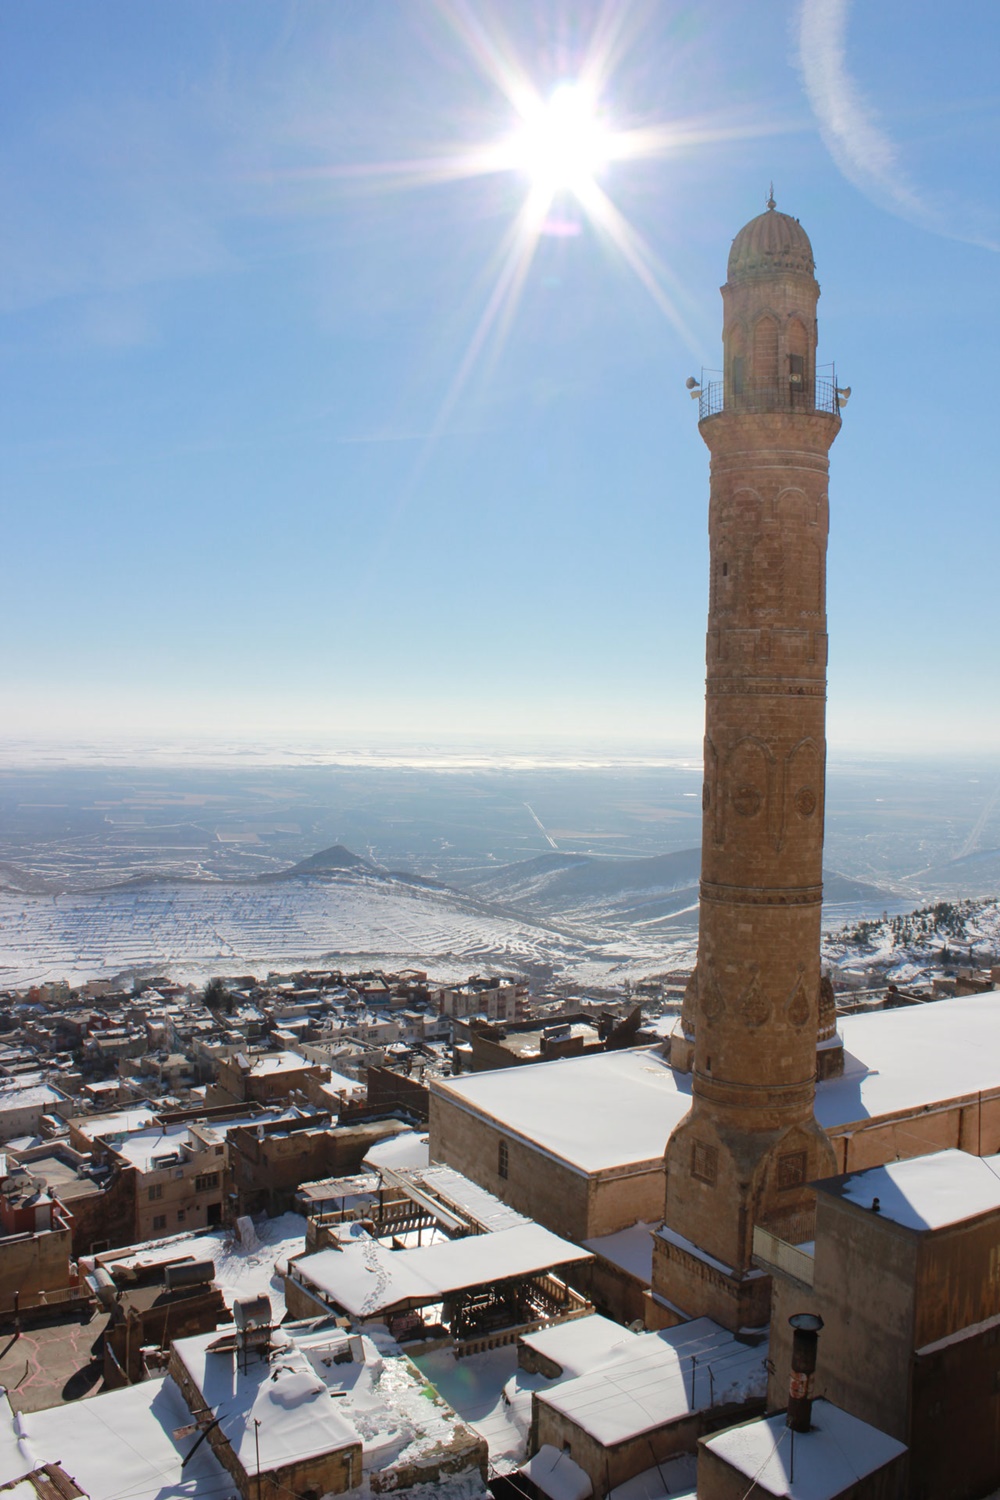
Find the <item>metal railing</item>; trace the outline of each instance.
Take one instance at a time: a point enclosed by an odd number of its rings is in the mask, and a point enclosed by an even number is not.
[[[835,379],[818,376],[811,386],[786,376],[785,380],[763,383],[743,379],[739,389],[721,379],[702,384],[699,394],[699,420],[726,412],[754,414],[777,412],[817,412],[839,415],[841,404]]]

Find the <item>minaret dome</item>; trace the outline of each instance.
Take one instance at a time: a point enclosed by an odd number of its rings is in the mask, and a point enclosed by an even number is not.
[[[797,272],[812,276],[815,266],[810,240],[797,220],[771,207],[742,228],[733,241],[728,262],[727,276],[731,283],[758,276],[777,275]]]

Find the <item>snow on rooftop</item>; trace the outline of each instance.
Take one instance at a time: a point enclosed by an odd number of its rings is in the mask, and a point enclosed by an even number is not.
[[[146,1106],[112,1112],[74,1118],[70,1123],[83,1135],[91,1140],[98,1139],[115,1140],[132,1132],[143,1129],[156,1123],[153,1111]]]
[[[268,1295],[276,1322],[283,1317],[285,1309],[283,1275],[276,1270],[276,1265],[286,1265],[291,1257],[301,1254],[305,1246],[305,1219],[293,1212],[271,1219],[254,1221],[257,1243],[253,1248],[244,1247],[229,1231],[223,1229],[152,1242],[135,1247],[124,1257],[113,1252],[99,1256],[99,1261],[113,1271],[189,1259],[194,1261],[211,1259],[215,1266],[215,1281],[229,1307],[238,1299]]]
[[[174,1439],[174,1430],[192,1424],[192,1416],[172,1378],[143,1381],[133,1386],[38,1411],[14,1414],[6,1401],[0,1404],[0,1484],[21,1477],[31,1468],[46,1463],[62,1463],[87,1496],[124,1497],[133,1500],[195,1500],[201,1497],[228,1495],[234,1486],[207,1443],[202,1443],[182,1471],[182,1463],[192,1449],[196,1438]]]
[[[25,1086],[11,1085],[0,1090],[0,1110],[14,1110],[54,1104],[65,1100],[68,1097],[49,1084],[34,1082]]]
[[[596,1313],[524,1334],[520,1341],[525,1347],[536,1352],[560,1367],[566,1376],[576,1377],[622,1355],[627,1356],[635,1347],[636,1334],[620,1325]]]
[[[245,1368],[234,1350],[212,1350],[236,1330],[224,1329],[175,1341],[175,1349],[209,1406],[224,1413],[221,1427],[249,1474],[256,1470],[255,1432],[259,1437],[261,1469],[308,1459],[348,1445],[360,1445],[364,1472],[385,1475],[394,1466],[419,1468],[451,1449],[462,1428],[453,1411],[430,1388],[383,1330],[356,1341],[338,1328],[304,1323],[273,1330],[270,1351],[263,1357],[251,1357]],[[482,1494],[475,1467],[473,1494]],[[470,1466],[475,1453],[469,1444]]]
[[[736,1426],[704,1440],[704,1446],[768,1494],[800,1500],[831,1500],[906,1451],[905,1445],[822,1399],[813,1402],[811,1430],[794,1436],[794,1471],[792,1467],[792,1432],[786,1425],[784,1413]]]
[[[537,1453],[522,1466],[521,1473],[531,1481],[539,1491],[551,1500],[589,1500],[594,1492],[589,1477],[564,1451],[545,1443],[538,1449]]]
[[[435,1165],[406,1173],[406,1177],[418,1186],[422,1186],[444,1202],[470,1218],[485,1230],[499,1230],[530,1222],[527,1218],[451,1167],[440,1165]]]
[[[423,1167],[429,1163],[428,1135],[411,1130],[406,1130],[375,1143],[368,1151],[361,1165],[377,1170],[385,1167],[398,1169]]]
[[[611,1490],[607,1500],[696,1500],[697,1470],[697,1458],[695,1454],[684,1454],[644,1471]]]
[[[270,1358],[251,1357],[245,1364],[233,1346],[216,1353],[211,1349],[236,1329],[222,1329],[174,1341],[174,1350],[204,1400],[205,1405],[221,1416],[220,1428],[247,1472],[255,1472],[259,1441],[259,1465],[263,1472],[361,1444],[361,1435],[346,1412],[344,1402],[331,1402],[327,1386],[305,1354],[280,1330],[273,1330]],[[346,1335],[336,1332],[327,1336],[328,1343],[347,1348]]]
[[[748,1347],[708,1318],[700,1318],[671,1329],[633,1336],[617,1356],[547,1390],[538,1392],[536,1400],[558,1411],[602,1446],[612,1446],[714,1405],[765,1394],[767,1381],[766,1346]]]
[[[651,1284],[653,1243],[652,1234],[660,1225],[642,1221],[615,1233],[584,1241],[584,1246],[647,1285]]]
[[[517,1349],[513,1344],[456,1359],[452,1349],[443,1348],[412,1356],[414,1364],[463,1420],[476,1430],[487,1442],[490,1462],[496,1472],[512,1472],[526,1456],[528,1431],[531,1417],[529,1391],[526,1412],[519,1414],[508,1397],[508,1391],[519,1375]]]
[[[649,1048],[602,1053],[430,1082],[431,1090],[499,1123],[515,1135],[537,1143],[543,1150],[582,1172],[593,1173],[640,1163],[658,1163],[670,1133],[690,1107],[690,1075],[675,1074],[657,1051]]]
[[[252,1058],[249,1075],[255,1077],[270,1075],[286,1071],[295,1071],[309,1066],[307,1059],[300,1054],[290,1051],[283,1051],[275,1054],[259,1055]]]
[[[162,1168],[174,1166],[183,1156],[183,1148],[191,1143],[190,1130],[186,1124],[173,1124],[134,1132],[117,1142],[115,1149],[143,1174]]]
[[[591,1259],[590,1254],[531,1222],[505,1230],[435,1243],[404,1251],[390,1251],[365,1235],[341,1250],[327,1249],[297,1259],[292,1272],[355,1318],[369,1318],[401,1305],[418,1306],[436,1302],[452,1292],[520,1276],[534,1275],[571,1262]]]
[[[1000,1209],[1000,1157],[980,1158],[956,1149],[947,1149],[928,1156],[891,1163],[827,1180],[821,1185],[823,1191],[869,1210],[877,1198],[879,1215],[909,1229],[919,1230],[936,1229]]]
[[[931,1003],[843,1017],[838,1021],[845,1048],[845,1076],[820,1082],[816,1094],[816,1117],[822,1125],[830,1128],[994,1089],[1000,1084],[1000,990],[984,994],[951,998]]]
[[[672,1132],[690,1105],[690,1075],[675,1073],[655,1049],[631,1049],[431,1081],[431,1090],[587,1174],[658,1162]],[[816,1117],[827,1130],[842,1129],[865,1120],[1000,1088],[1000,990],[984,994],[841,1018],[839,1025],[845,1046],[845,1075],[818,1083],[816,1093]]]

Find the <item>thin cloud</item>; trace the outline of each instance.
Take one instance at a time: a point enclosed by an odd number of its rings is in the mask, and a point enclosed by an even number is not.
[[[956,223],[968,218],[968,213],[942,215],[940,201],[931,204],[911,180],[903,164],[901,151],[848,69],[846,36],[851,0],[802,0],[799,12],[798,55],[805,90],[817,120],[824,143],[843,175],[878,205],[930,231],[996,250],[1000,248],[996,241],[969,229],[956,229]]]
[[[900,163],[900,151],[878,121],[877,113],[863,95],[848,70],[846,56],[846,33],[850,0],[803,0],[800,12],[799,37],[799,60],[807,94],[819,124],[822,138],[842,173],[858,187],[908,214],[926,215],[927,207],[907,181]]]

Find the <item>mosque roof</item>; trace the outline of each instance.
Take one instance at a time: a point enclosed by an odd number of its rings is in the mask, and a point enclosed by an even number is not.
[[[732,281],[758,275],[780,273],[789,271],[814,274],[814,261],[810,240],[796,218],[777,211],[772,196],[769,200],[767,211],[753,219],[741,229],[733,241],[728,262],[728,279]]]

